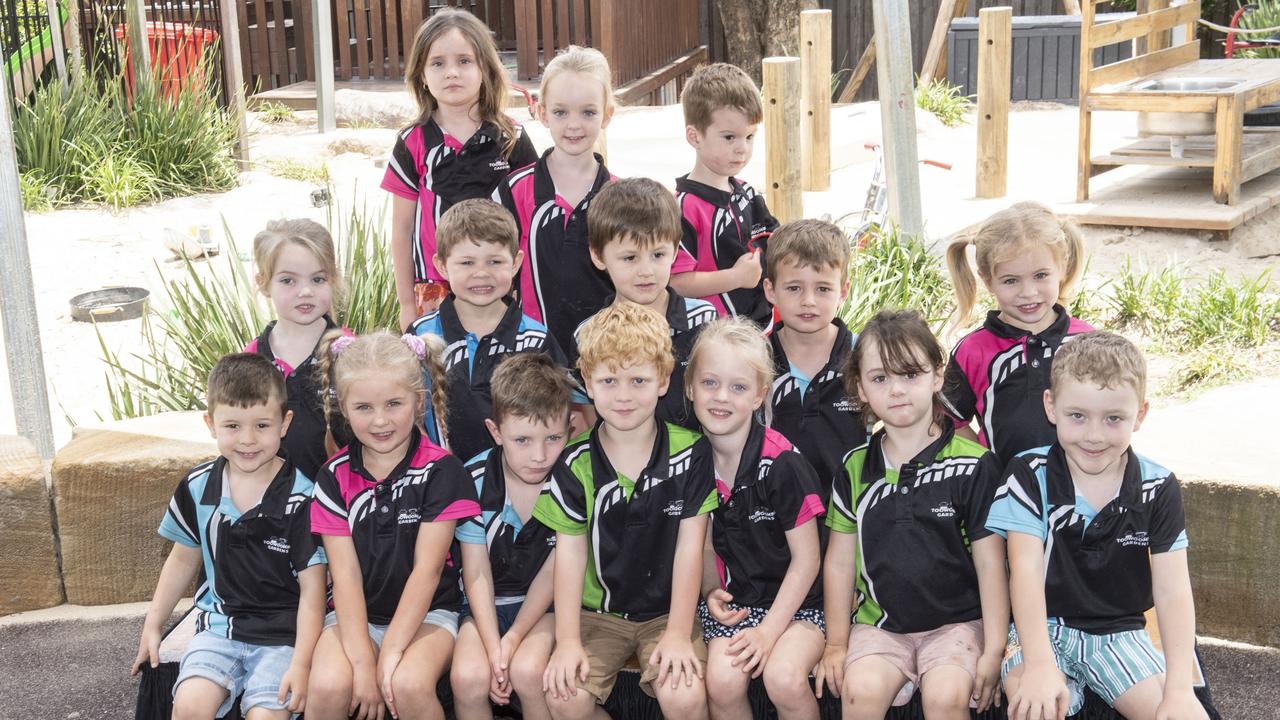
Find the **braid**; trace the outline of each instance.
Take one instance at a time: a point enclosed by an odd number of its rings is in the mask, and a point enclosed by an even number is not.
[[[443,353],[446,347],[443,339],[436,335],[428,334],[421,337],[427,349],[421,363],[430,384],[430,404],[440,436],[440,445],[447,448],[448,426],[448,409],[446,373],[443,363]]]
[[[345,331],[341,328],[335,328],[325,332],[318,343],[315,357],[315,380],[321,389],[323,414],[327,427],[332,425],[334,411],[341,415],[341,408],[335,406],[334,398],[336,394],[333,369],[335,356],[332,350],[333,341],[345,336]]]

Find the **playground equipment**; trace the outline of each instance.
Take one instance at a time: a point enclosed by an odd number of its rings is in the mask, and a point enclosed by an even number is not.
[[[40,33],[33,36],[5,58],[5,71],[10,79],[12,96],[18,101],[24,100],[34,91],[46,68],[57,61],[57,44],[54,37],[53,26],[48,26]],[[70,17],[63,3],[57,3],[58,27],[62,39],[69,38]]]

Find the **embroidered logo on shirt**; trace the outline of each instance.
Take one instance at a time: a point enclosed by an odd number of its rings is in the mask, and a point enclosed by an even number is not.
[[[935,516],[941,518],[950,518],[955,516],[955,509],[949,501],[944,501],[931,509]]]
[[[490,161],[489,166],[491,171],[500,172],[507,172],[511,169],[506,159],[500,157]]]
[[[853,404],[847,399],[842,399],[833,404],[834,409],[841,412],[855,412],[856,410]]]
[[[414,508],[400,510],[397,517],[397,523],[401,525],[412,524],[417,524],[421,522],[421,517],[419,509]]]
[[[278,553],[287,554],[289,553],[291,546],[289,542],[286,538],[278,537],[272,537],[263,541],[265,546],[270,550]]]
[[[1117,538],[1116,541],[1120,545],[1128,547],[1145,547],[1149,545],[1149,540],[1148,533],[1144,531],[1132,531],[1127,534]]]
[[[766,522],[770,522],[774,521],[776,517],[776,512],[769,510],[758,510],[749,515],[749,520],[754,523]]]
[[[678,517],[682,515],[683,511],[683,500],[673,500],[667,504],[663,511],[667,516],[674,517]]]

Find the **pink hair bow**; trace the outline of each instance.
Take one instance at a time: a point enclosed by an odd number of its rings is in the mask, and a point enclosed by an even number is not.
[[[415,355],[419,361],[425,359],[426,353],[426,345],[424,340],[415,334],[407,333],[401,336],[402,341]]]
[[[334,356],[338,355],[342,352],[356,340],[355,336],[344,335],[335,339],[330,346],[330,351]]]

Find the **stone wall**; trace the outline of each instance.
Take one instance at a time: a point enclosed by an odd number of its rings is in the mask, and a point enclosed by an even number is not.
[[[48,607],[62,603],[64,598],[59,570],[48,488],[42,461],[32,445],[22,437],[0,436],[0,615]]]

